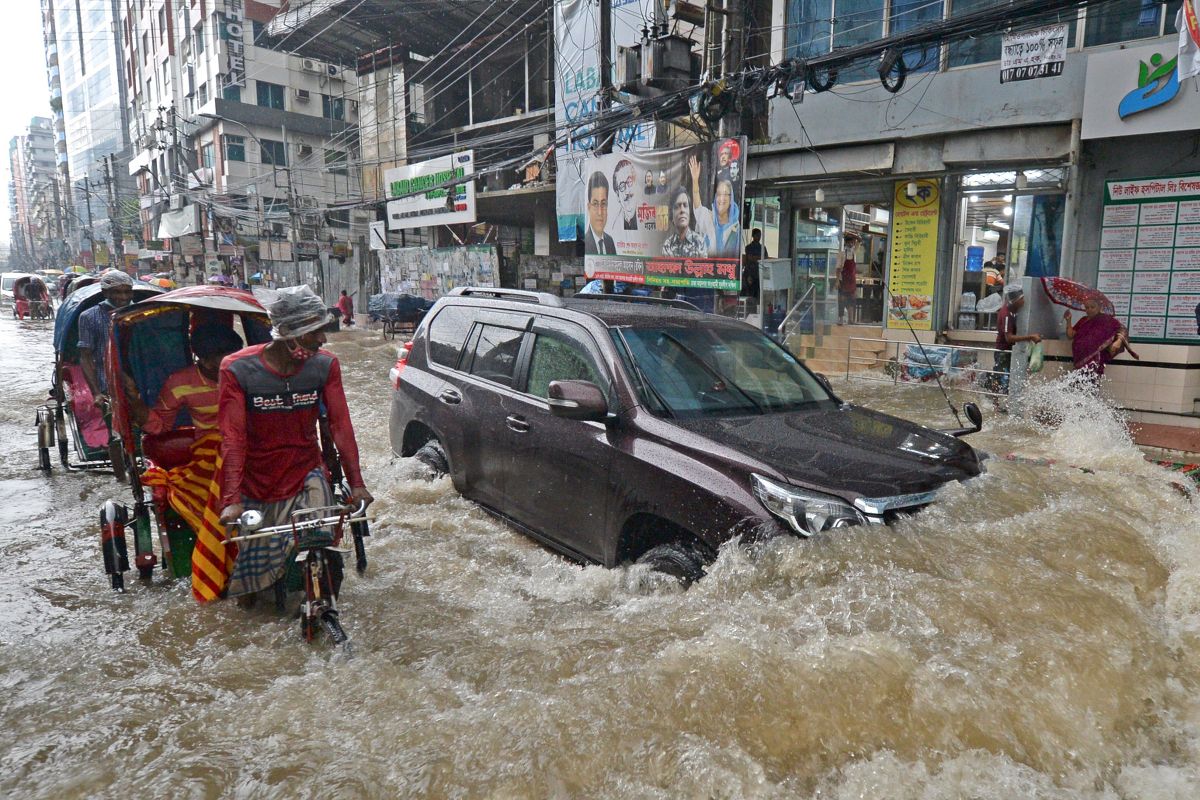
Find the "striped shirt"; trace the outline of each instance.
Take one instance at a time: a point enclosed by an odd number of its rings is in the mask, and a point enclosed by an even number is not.
[[[217,382],[205,378],[196,364],[173,372],[164,383],[155,406],[150,410],[148,418],[142,428],[145,433],[158,434],[174,428],[177,415],[181,409],[187,409],[198,434],[217,430],[219,397]]]

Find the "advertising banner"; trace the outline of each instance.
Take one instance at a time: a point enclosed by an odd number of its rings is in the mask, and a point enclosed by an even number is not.
[[[1101,231],[1097,288],[1108,296],[1117,310],[1117,318],[1128,327],[1132,341],[1190,344],[1200,343],[1200,328],[1196,315],[1200,302],[1200,174],[1161,178],[1107,181]]]
[[[742,248],[740,211],[744,194],[746,139],[740,136],[668,151],[624,152],[589,157],[585,162],[586,190],[579,213],[587,220],[584,231],[585,273],[590,278],[609,279],[639,284],[733,290],[739,289]]]
[[[895,183],[888,283],[890,298],[887,324],[889,328],[932,330],[932,306],[935,283],[940,201],[939,186],[937,180],[921,179],[914,181],[900,181]],[[916,184],[916,195],[908,196],[908,183]]]
[[[556,210],[559,241],[573,241],[585,225],[585,216],[581,214],[586,177],[583,162],[598,143],[586,126],[573,127],[597,112],[601,84],[598,4],[592,0],[554,0],[555,24],[555,138],[566,143],[556,149]],[[613,63],[615,67],[619,47],[629,47],[641,41],[640,29],[654,18],[654,0],[612,0]],[[651,150],[655,143],[655,125],[651,122],[618,130],[613,145],[614,150]]]
[[[388,229],[394,230],[446,224],[472,223],[476,221],[475,189],[473,180],[467,180],[448,189],[440,186],[448,181],[474,175],[473,150],[468,150],[430,160],[386,170],[384,174],[388,197],[402,198],[387,202]]]
[[[1068,24],[1059,24],[1008,34],[1003,37],[1001,68],[1001,83],[1034,79],[1061,75],[1065,65]]]
[[[225,74],[223,87],[235,86],[242,87],[246,85],[245,70],[245,58],[243,38],[245,29],[243,0],[227,0],[224,15],[224,23],[221,28],[221,37],[225,44]]]

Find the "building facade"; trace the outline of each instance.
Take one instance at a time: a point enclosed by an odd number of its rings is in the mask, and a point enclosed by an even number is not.
[[[130,154],[128,103],[128,89],[120,61],[118,0],[42,0],[44,34],[56,137],[56,154],[63,197],[70,197],[72,244],[84,265],[113,263],[113,254],[120,250],[124,235],[118,210],[124,207],[124,199],[133,197],[134,186],[126,168]],[[109,216],[118,217],[115,227]]]
[[[171,261],[189,283],[217,271],[241,277],[260,274],[266,282],[326,284],[325,276],[350,258],[349,210],[339,207],[357,199],[360,192],[357,168],[357,77],[353,72],[287,54],[266,30],[282,3],[247,0],[126,0],[121,19],[122,57],[131,95],[130,137],[134,144],[128,171],[137,181],[144,235],[150,246],[141,251],[144,258]]]
[[[11,238],[14,256],[26,268],[62,268],[71,255],[64,239],[67,232],[67,210],[61,201],[55,157],[55,141],[52,119],[45,117],[33,117],[26,131],[10,140],[9,153],[11,176],[10,202]]]
[[[830,89],[771,100],[768,141],[753,146],[746,193],[780,201],[780,254],[792,263],[791,303],[810,287],[832,296],[844,231],[861,235],[855,250],[859,279],[853,320],[887,338],[911,338],[910,324],[922,338],[989,346],[994,339],[994,314],[976,310],[979,301],[1000,289],[984,268],[1005,265],[1007,281],[1063,275],[1109,292],[1144,359],[1110,369],[1115,400],[1145,417],[1194,415],[1200,391],[1200,338],[1192,308],[1184,325],[1185,288],[1192,285],[1195,232],[1187,227],[1163,247],[1167,231],[1155,231],[1157,248],[1138,248],[1136,243],[1119,249],[1104,230],[1114,182],[1156,178],[1181,179],[1186,187],[1200,174],[1200,95],[1195,84],[1170,87],[1178,39],[1174,26],[1177,3],[1122,2],[1062,19],[1067,41],[1060,75],[1001,83],[1001,33],[905,53],[907,83],[896,94],[885,90],[873,68],[838,75]],[[776,0],[772,9],[772,61],[810,57],[986,7],[987,2],[855,3],[843,10],[837,0]],[[1065,338],[1049,347],[1060,359],[1070,352],[1058,318],[1034,293],[1024,322],[1045,335]],[[1160,84],[1169,96],[1130,113],[1122,99],[1148,90]],[[929,235],[914,244],[913,207],[924,204]],[[1191,196],[1178,192],[1163,203],[1191,203]],[[1173,223],[1186,227],[1191,217],[1177,217]]]

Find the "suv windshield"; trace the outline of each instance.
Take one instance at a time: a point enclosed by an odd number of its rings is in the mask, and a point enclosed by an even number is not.
[[[792,355],[765,336],[755,331],[728,328],[626,327],[614,330],[614,338],[625,344],[631,357],[643,402],[653,409],[678,416],[768,413],[795,409],[832,398],[820,384]]]

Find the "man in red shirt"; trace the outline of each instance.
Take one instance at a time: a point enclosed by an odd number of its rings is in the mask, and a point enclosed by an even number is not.
[[[264,526],[286,524],[293,510],[331,505],[334,501],[323,461],[317,429],[318,418],[323,407],[355,501],[373,502],[362,477],[357,446],[342,385],[338,359],[320,347],[327,341],[323,330],[329,319],[322,300],[305,285],[260,294],[271,318],[273,342],[252,346],[226,357],[221,365],[219,387],[219,425],[222,438],[221,521],[226,524],[236,521],[247,507],[261,511]],[[225,595],[233,598],[267,589],[281,579],[295,547],[290,537],[269,537],[241,543]]]

